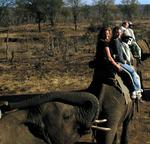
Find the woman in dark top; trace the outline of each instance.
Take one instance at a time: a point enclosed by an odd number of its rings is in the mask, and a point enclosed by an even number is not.
[[[112,56],[111,56],[113,52],[111,51],[110,47],[110,43],[112,36],[112,31],[110,27],[103,27],[100,31],[100,32],[98,36],[98,40],[96,50],[96,54],[95,58],[96,64],[96,68],[103,70],[102,69],[102,68],[108,70],[108,71],[111,69],[107,69],[111,67],[113,70],[117,70],[116,69],[120,71],[120,65],[119,65],[113,60]]]
[[[112,36],[112,31],[110,27],[103,27],[100,31],[98,37],[96,49],[95,62],[95,66],[92,83],[91,83],[90,87],[96,87],[103,83],[108,82],[106,81],[110,79],[108,78],[114,78],[116,72],[121,71],[121,66],[115,62],[112,56],[112,52],[110,48],[110,44]]]

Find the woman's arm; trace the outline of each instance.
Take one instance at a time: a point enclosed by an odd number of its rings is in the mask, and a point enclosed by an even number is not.
[[[110,63],[114,65],[118,71],[121,71],[122,70],[120,65],[116,63],[112,56],[111,55],[109,47],[105,47],[106,57],[107,55],[109,62],[110,60]]]

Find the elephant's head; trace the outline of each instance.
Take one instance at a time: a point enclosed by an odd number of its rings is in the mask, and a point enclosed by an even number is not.
[[[96,118],[99,110],[99,104],[97,98],[93,95],[89,93],[81,92],[52,92],[50,93],[45,94],[29,95],[24,95],[23,97],[23,101],[19,100],[18,102],[9,102],[9,105],[11,109],[17,108],[20,109],[26,109],[27,107],[28,113],[28,118],[26,123],[25,121],[25,123],[34,134],[35,136],[39,136],[47,142],[49,143],[56,144],[69,144],[73,143],[78,140],[80,136],[87,132],[89,130],[90,130],[92,124]],[[57,103],[60,102],[62,103]]]

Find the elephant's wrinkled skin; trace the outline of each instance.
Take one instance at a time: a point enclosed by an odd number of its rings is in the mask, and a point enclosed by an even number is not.
[[[95,132],[95,137],[98,144],[117,144],[118,141],[117,134],[119,126],[121,125],[123,126],[121,138],[120,143],[123,144],[128,144],[128,129],[129,123],[132,117],[133,113],[133,104],[131,100],[127,105],[123,93],[119,90],[113,86],[106,84],[99,84],[93,85],[92,83],[88,89],[88,91],[94,94],[98,97],[100,105],[99,119],[107,119],[107,122],[100,125],[103,127],[107,127],[111,128],[111,131],[108,132],[98,131]],[[125,87],[127,91],[128,91],[126,87]]]
[[[84,134],[91,126],[97,115],[99,108],[99,104],[97,98],[93,95],[89,93],[81,92],[52,92],[52,93],[37,95],[10,96],[0,96],[0,100],[7,100],[10,105],[10,109],[18,108],[18,110],[4,114],[0,122],[0,144],[72,144],[78,140],[82,134]]]

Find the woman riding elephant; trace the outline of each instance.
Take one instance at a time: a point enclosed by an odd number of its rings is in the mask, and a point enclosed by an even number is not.
[[[108,127],[112,130],[108,132],[104,132],[98,131],[94,132],[95,137],[98,144],[116,144],[118,139],[117,140],[117,135],[118,127],[123,123],[121,139],[121,144],[127,144],[128,142],[128,129],[129,123],[133,114],[133,102],[130,98],[130,94],[127,88],[119,78],[118,76],[116,81],[116,73],[121,73],[123,68],[120,64],[115,61],[113,57],[114,52],[111,46],[112,35],[112,31],[110,27],[103,27],[100,31],[98,38],[95,60],[95,63],[93,79],[89,87],[88,87],[87,91],[96,95],[99,100],[100,106],[99,119],[107,119],[108,121],[101,125],[104,127]],[[118,86],[118,80],[121,81],[122,87],[120,87],[120,82]]]
[[[110,48],[110,44],[112,36],[112,31],[110,27],[103,27],[100,31],[98,37],[96,49],[96,53],[94,62],[95,64],[93,78],[91,85],[100,85],[101,82],[107,83],[109,79],[110,78],[114,78],[115,74],[120,71],[121,71],[121,66],[115,62],[112,56],[111,57],[112,50]]]

